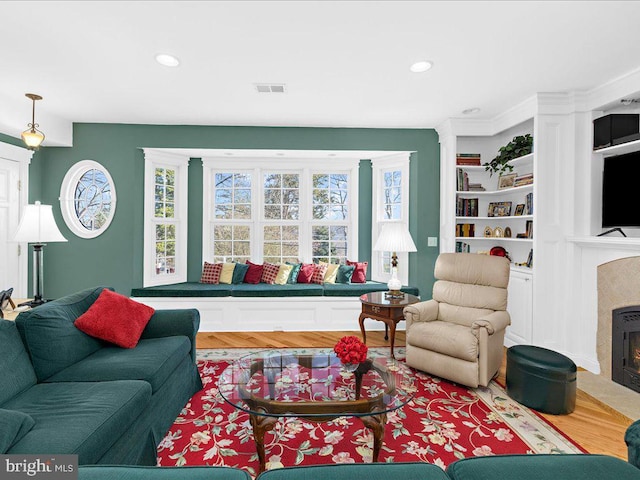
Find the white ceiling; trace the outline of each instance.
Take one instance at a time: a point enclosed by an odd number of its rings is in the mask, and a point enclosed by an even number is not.
[[[1,1],[0,6],[0,108],[1,132],[14,134],[26,128],[32,109],[25,92],[38,93],[45,98],[36,105],[36,119],[47,134],[46,119],[80,122],[221,125],[416,128],[431,128],[473,106],[481,109],[473,118],[490,118],[539,92],[587,91],[640,68],[640,1],[548,1],[536,2],[514,1],[407,1],[163,1],[115,2]],[[254,83],[286,83],[286,94],[258,94]],[[167,68],[155,63],[154,56],[159,52],[175,54],[181,61],[179,68]],[[432,70],[419,74],[409,72],[409,65],[424,58],[434,62]]]

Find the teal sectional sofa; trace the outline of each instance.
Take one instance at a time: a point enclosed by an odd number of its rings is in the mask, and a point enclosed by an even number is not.
[[[304,284],[299,283],[282,285],[261,283],[255,284],[242,283],[238,284],[207,284],[195,282],[187,282],[175,284],[132,289],[131,297],[317,297],[321,296],[342,297],[358,297],[365,293],[389,290],[386,283],[367,281],[366,283]],[[411,286],[403,286],[401,290],[406,293],[419,296],[419,289]]]
[[[325,480],[508,480],[640,480],[640,469],[620,459],[604,455],[574,454],[542,455],[508,455],[466,458],[453,463],[444,471],[436,465],[424,463],[366,463],[289,467],[267,471],[260,474],[256,480],[298,480],[302,479]],[[135,469],[115,467],[80,467],[79,472],[79,480],[162,480],[172,478],[183,480],[242,480],[249,477],[242,471],[217,467],[169,467],[141,469]],[[206,474],[210,468],[210,475]]]
[[[20,314],[14,323],[3,319],[0,323],[0,429],[0,453],[15,454],[78,454],[80,464],[101,464],[156,465],[156,448],[186,403],[202,386],[195,362],[195,339],[199,324],[198,310],[155,311],[135,348],[124,349],[87,335],[74,327],[74,321],[91,306],[105,287],[95,287],[61,298]]]

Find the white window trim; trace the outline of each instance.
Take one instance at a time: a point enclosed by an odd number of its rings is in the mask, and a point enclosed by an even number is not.
[[[211,224],[213,220],[213,197],[212,178],[216,172],[252,172],[252,218],[249,222],[229,220],[229,222],[252,225],[251,234],[251,262],[263,263],[262,229],[264,225],[274,223],[261,220],[264,205],[263,184],[262,176],[265,172],[274,173],[300,173],[300,191],[308,192],[312,191],[312,174],[317,173],[349,173],[349,204],[348,239],[350,260],[358,258],[358,213],[359,159],[347,159],[341,158],[323,159],[324,168],[311,168],[308,164],[313,161],[307,158],[274,160],[273,158],[235,158],[231,160],[227,157],[203,157],[203,246],[202,257],[203,261],[210,261],[212,254],[210,250],[211,240]],[[310,221],[294,222],[300,225],[300,239],[299,250],[301,262],[310,263],[312,250],[311,233],[311,226],[319,222]],[[300,210],[308,213],[307,218],[311,219],[312,203],[310,196],[303,195],[300,199]],[[319,223],[332,224],[327,221]]]
[[[372,159],[372,249],[376,243],[383,224],[395,222],[401,222],[408,225],[409,219],[409,192],[410,158],[411,152],[404,152],[390,156]],[[400,170],[402,175],[401,194],[402,198],[401,213],[401,219],[388,220],[384,219],[382,206],[383,198],[383,176],[386,171]],[[391,274],[384,273],[383,269],[382,252],[371,251],[371,278],[376,281],[386,282],[391,278]],[[408,285],[408,253],[398,253],[398,277],[404,285]]]
[[[67,172],[61,185],[60,195],[59,199],[63,218],[67,226],[76,236],[86,239],[91,239],[100,235],[106,231],[110,225],[115,215],[117,199],[115,184],[110,174],[106,168],[98,162],[91,160],[82,160],[73,165]],[[105,223],[102,227],[96,230],[89,230],[82,225],[75,212],[75,190],[78,183],[82,176],[88,171],[93,169],[101,171],[106,177],[111,189],[111,209],[110,214]]]
[[[181,156],[147,148],[143,149],[145,161],[144,186],[144,240],[143,287],[185,282],[187,281],[187,253],[188,231],[188,171],[189,157]],[[175,206],[174,210],[175,218],[170,222],[176,224],[176,264],[174,273],[158,275],[155,270],[155,226],[157,222],[155,215],[155,170],[157,168],[172,168],[176,169],[175,192]]]

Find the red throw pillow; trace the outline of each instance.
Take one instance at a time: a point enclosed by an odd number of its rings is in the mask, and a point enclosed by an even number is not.
[[[264,283],[270,284],[274,284],[280,268],[280,266],[278,265],[265,262],[263,265],[263,269],[260,281]]]
[[[355,268],[351,279],[351,283],[366,283],[366,277],[368,262],[352,262],[347,260],[347,265],[354,266]]]
[[[315,264],[305,264],[303,263],[300,269],[298,276],[297,283],[311,283],[311,280],[315,271]]]
[[[329,266],[328,264],[314,264],[314,272],[311,279],[311,283],[318,284],[324,284],[324,278]]]
[[[256,284],[260,283],[263,271],[263,265],[255,264],[247,260],[246,263],[249,267],[244,279],[244,283],[252,284]]]
[[[200,283],[211,284],[218,284],[223,267],[223,264],[213,264],[206,262],[204,262]]]
[[[153,308],[130,299],[123,295],[104,289],[96,300],[87,311],[75,320],[74,325],[83,332],[91,336],[114,344],[124,348],[135,348],[145,328],[155,311]]]

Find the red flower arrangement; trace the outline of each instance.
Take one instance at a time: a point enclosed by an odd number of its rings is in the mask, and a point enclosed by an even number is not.
[[[367,356],[368,348],[357,336],[343,336],[334,347],[334,351],[343,364],[358,364],[366,360]]]

